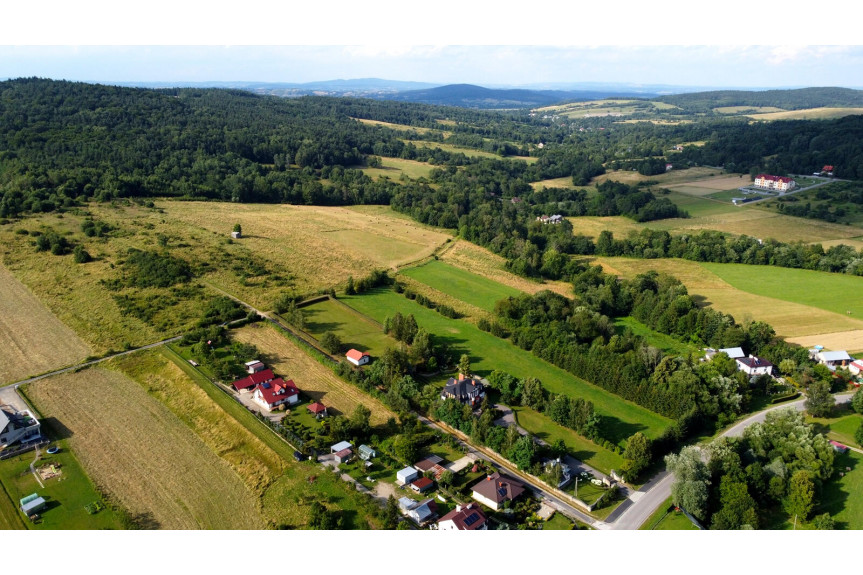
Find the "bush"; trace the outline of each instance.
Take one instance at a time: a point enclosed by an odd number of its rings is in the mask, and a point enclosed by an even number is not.
[[[338,335],[332,332],[327,332],[321,337],[320,342],[323,348],[331,354],[335,354],[340,352],[343,345],[342,341]]]
[[[74,261],[79,264],[86,263],[92,261],[91,255],[86,251],[82,245],[77,245],[73,251],[74,257]]]

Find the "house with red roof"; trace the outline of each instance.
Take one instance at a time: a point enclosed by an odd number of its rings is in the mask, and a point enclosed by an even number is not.
[[[439,519],[437,523],[439,530],[487,530],[487,518],[476,503],[471,503],[466,506],[457,505],[455,510],[451,511]]]
[[[286,382],[281,378],[278,378],[271,381],[259,384],[253,391],[252,400],[265,409],[269,411],[281,405],[286,404],[292,405],[298,402],[299,398],[299,391],[291,379]]]
[[[834,440],[830,440],[829,443],[833,449],[835,451],[842,454],[846,453],[849,449],[847,446],[841,443]]]
[[[777,176],[765,174],[760,174],[755,178],[754,183],[755,187],[769,190],[784,191],[790,190],[796,186],[796,182],[792,179],[788,177]]]
[[[364,365],[370,362],[370,355],[365,352],[361,352],[355,349],[351,349],[346,353],[346,357],[349,362],[356,366]]]
[[[417,479],[410,484],[411,489],[418,493],[423,493],[431,489],[434,485],[434,481],[425,477],[421,477]]]
[[[257,371],[244,378],[233,382],[232,385],[237,391],[242,393],[251,391],[260,384],[272,381],[276,377],[271,369],[265,369],[260,371]]]

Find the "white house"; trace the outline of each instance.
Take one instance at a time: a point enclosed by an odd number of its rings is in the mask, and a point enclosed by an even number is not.
[[[35,439],[41,436],[41,425],[32,413],[28,410],[16,412],[4,409],[0,409],[0,449],[17,442]]]
[[[854,359],[845,351],[826,351],[822,349],[815,348],[815,349],[810,350],[810,357],[829,368],[830,370],[834,370],[838,367],[847,367]]]
[[[764,174],[760,174],[755,178],[754,183],[755,187],[771,190],[786,191],[795,187],[796,183],[792,178]]]
[[[370,362],[370,355],[365,352],[361,352],[355,349],[350,349],[346,354],[346,359],[351,363],[356,366],[360,366],[366,364]]]
[[[297,403],[299,399],[298,395],[299,391],[291,379],[285,382],[280,377],[269,382],[259,384],[254,390],[252,396],[252,400],[265,409],[269,411],[281,405],[285,404],[292,405]]]
[[[863,370],[863,360],[853,360],[848,366],[848,370],[854,375],[859,375]]]
[[[476,503],[471,503],[466,506],[457,505],[456,509],[441,517],[437,524],[440,531],[447,530],[487,530],[487,520],[485,514],[481,511]]]
[[[413,467],[409,466],[397,472],[397,484],[401,486],[408,484],[420,477],[420,472]]]
[[[751,355],[748,357],[740,358],[736,359],[737,365],[737,369],[746,373],[751,376],[755,376],[764,374],[772,376],[773,364],[766,360]]]

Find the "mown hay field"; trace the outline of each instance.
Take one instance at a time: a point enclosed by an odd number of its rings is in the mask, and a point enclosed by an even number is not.
[[[594,259],[608,272],[624,277],[630,277],[652,270],[671,274],[681,280],[700,305],[709,305],[725,313],[731,314],[739,322],[750,320],[764,321],[773,326],[778,335],[791,338],[859,329],[863,328],[863,320],[801,303],[749,292],[734,286],[712,271],[712,266],[722,266],[734,264],[703,264],[686,260],[674,259],[643,260],[626,258],[609,258],[601,257]],[[756,273],[770,274],[774,270],[781,270],[782,268],[763,266],[747,266],[746,270]]]
[[[476,307],[493,312],[496,302],[507,297],[515,297],[521,294],[521,291],[460,268],[438,260],[433,260],[418,266],[400,270],[401,275],[407,276]]]
[[[366,394],[356,387],[338,378],[332,370],[313,359],[294,342],[271,326],[259,326],[251,325],[232,332],[232,337],[237,341],[254,344],[262,353],[261,359],[270,366],[281,376],[292,379],[303,394],[315,401],[319,401],[345,415],[349,416],[360,403],[371,410],[370,422],[374,425],[384,424],[390,417],[397,417],[394,413],[380,401]]]
[[[713,108],[713,111],[723,114],[740,114],[744,112],[751,114],[760,114],[774,112],[782,112],[787,111],[781,108],[769,106],[760,107],[758,106],[725,106]]]
[[[543,188],[575,188],[571,177],[561,177],[559,178],[548,179],[536,182],[530,184],[533,189],[536,190]]]
[[[0,265],[0,357],[0,384],[16,381],[34,375],[76,363],[91,353],[90,347],[65,325],[17,279],[4,266]]]
[[[519,291],[532,294],[544,290],[550,290],[568,297],[572,295],[572,286],[566,282],[556,281],[537,282],[514,274],[504,269],[505,259],[487,249],[462,240],[456,240],[444,251],[439,256],[440,260]]]
[[[373,359],[381,356],[387,347],[395,347],[398,343],[383,332],[380,325],[357,313],[352,309],[334,300],[324,300],[302,308],[304,323],[303,330],[320,340],[325,333],[330,332],[336,334],[342,341],[345,350],[352,348],[369,353]],[[335,354],[341,359],[341,354]]]
[[[411,141],[409,142],[418,147],[435,149],[438,148],[443,151],[451,153],[462,153],[468,157],[476,157],[498,159],[503,157],[499,155],[491,152],[479,150],[473,148],[461,147],[449,144],[431,141]],[[538,161],[538,157],[522,156],[506,156],[506,158],[514,160],[522,160],[528,163],[534,163]]]
[[[648,181],[654,182],[656,185],[665,187],[673,185],[719,177],[723,178],[727,176],[719,169],[706,167],[696,167],[683,170],[673,170],[662,174],[650,176],[644,176],[633,170],[615,170],[607,172],[593,179],[591,183],[600,183],[607,180],[615,181],[628,184],[634,184],[639,182]]]
[[[863,114],[863,108],[855,107],[838,107],[834,108],[830,107],[823,107],[800,110],[776,111],[764,113],[744,114],[755,120],[818,120],[839,118],[851,115],[856,115]]]
[[[168,529],[253,529],[265,526],[255,497],[228,463],[211,450],[190,428],[139,384],[117,370],[91,368],[75,373],[63,374],[37,382],[29,387],[28,394],[41,412],[54,418],[69,430],[69,442],[90,477],[98,486],[135,516],[148,517],[150,526]],[[157,376],[150,380],[155,388],[166,383]]]
[[[414,131],[420,134],[423,134],[437,131],[430,128],[424,127],[418,127],[407,125],[367,119],[357,118],[353,118],[356,120],[367,125],[380,126],[400,131]]]

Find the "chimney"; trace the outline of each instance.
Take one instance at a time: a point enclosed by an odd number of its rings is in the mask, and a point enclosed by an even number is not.
[[[456,508],[456,512],[460,512],[462,511],[462,507],[461,505],[457,505]]]
[[[458,381],[462,381],[462,380],[466,379],[464,374],[460,373],[458,375]]]

